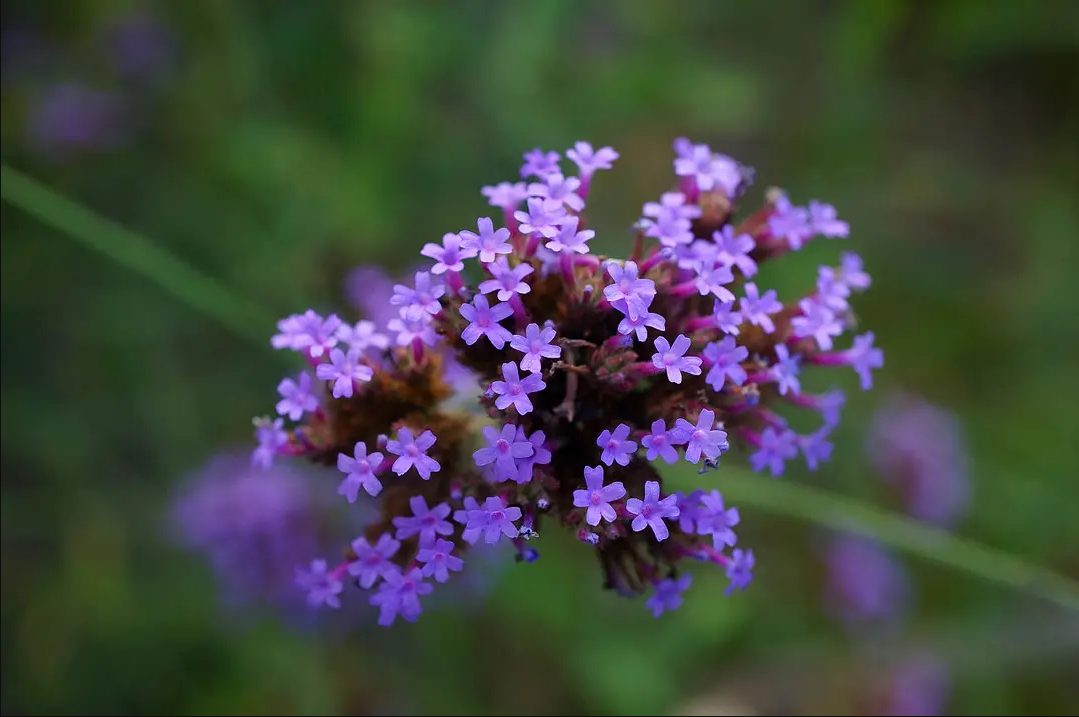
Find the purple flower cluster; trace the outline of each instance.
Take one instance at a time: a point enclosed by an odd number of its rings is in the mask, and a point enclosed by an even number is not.
[[[798,208],[782,194],[744,218],[735,218],[735,208],[752,178],[753,171],[701,144],[674,142],[676,187],[643,207],[632,249],[624,259],[593,254],[584,212],[594,174],[611,168],[619,153],[580,142],[563,154],[537,149],[526,153],[520,181],[484,187],[483,194],[498,214],[424,245],[421,254],[430,261],[388,297],[389,315],[374,308],[355,326],[310,310],[281,320],[271,346],[301,353],[310,369],[280,382],[277,418],[260,420],[253,463],[269,467],[275,455],[301,455],[321,465],[336,465],[343,476],[338,491],[347,501],[378,497],[382,513],[335,568],[320,562],[300,576],[312,603],[336,605],[346,575],[369,591],[384,624],[417,618],[435,583],[452,581],[472,544],[512,544],[525,563],[539,558],[531,542],[547,524],[565,525],[597,553],[608,587],[632,596],[653,590],[648,606],[656,616],[679,605],[691,579],[679,569],[683,557],[718,565],[730,580],[729,592],[749,586],[755,561],[753,552],[738,545],[739,512],[718,491],[666,492],[656,465],[694,464],[705,473],[735,444],[748,448],[752,468],[779,476],[799,453],[813,470],[831,454],[829,435],[838,423],[843,393],[803,394],[801,372],[816,366],[850,366],[867,389],[884,358],[870,331],[843,343],[841,335],[855,324],[849,298],[870,285],[856,254],[846,254],[838,267],[823,266],[808,293],[785,300],[753,281],[761,263],[799,249],[817,236],[844,237],[850,231],[831,206],[815,201]],[[474,412],[463,411],[447,372],[466,369],[478,385]],[[807,409],[820,416],[819,428],[804,436],[790,430],[778,407]]]

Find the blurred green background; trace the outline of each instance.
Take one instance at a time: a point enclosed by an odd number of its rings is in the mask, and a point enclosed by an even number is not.
[[[602,250],[619,251],[640,208],[671,185],[671,140],[685,135],[758,168],[751,204],[766,186],[783,185],[797,202],[819,197],[833,203],[854,228],[847,247],[863,254],[875,285],[855,306],[887,355],[875,392],[853,394],[832,463],[813,477],[800,468],[784,480],[819,484],[855,499],[891,506],[864,457],[865,422],[892,390],[914,392],[960,416],[971,459],[972,498],[959,533],[1074,578],[1079,574],[1077,483],[1079,260],[1079,2],[852,0],[848,2],[384,2],[24,0],[3,3],[3,162],[126,227],[252,302],[245,334],[214,321],[151,280],[5,201],[2,211],[2,705],[4,714],[588,713],[599,714],[873,713],[866,692],[907,651],[930,649],[949,667],[947,714],[1073,714],[1079,707],[1077,614],[960,571],[907,556],[917,598],[908,619],[888,632],[850,631],[822,610],[821,527],[743,507],[744,538],[758,553],[758,579],[748,592],[724,599],[722,577],[700,570],[683,610],[654,621],[641,603],[604,594],[593,556],[568,536],[544,535],[535,565],[497,564],[483,590],[448,601],[416,624],[380,630],[363,609],[305,620],[267,605],[227,605],[203,556],[178,548],[168,523],[170,501],[218,451],[251,444],[250,416],[272,410],[278,378],[294,364],[268,348],[273,318],[307,308],[348,312],[342,278],[356,264],[382,264],[398,274],[416,262],[419,247],[490,213],[478,188],[516,177],[521,153],[535,146],[561,150],[580,138],[621,151],[615,170],[596,177],[590,207]],[[839,245],[821,242],[770,273],[783,295],[804,287]],[[315,475],[314,490],[332,496],[334,479]],[[146,37],[117,39],[134,24]]]

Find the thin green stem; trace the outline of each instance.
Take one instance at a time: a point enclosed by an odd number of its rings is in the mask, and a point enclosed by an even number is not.
[[[275,319],[264,310],[232,292],[216,280],[200,272],[153,242],[91,211],[5,164],[0,167],[3,200],[21,209],[39,220],[150,280],[181,301],[244,337],[266,346]]]

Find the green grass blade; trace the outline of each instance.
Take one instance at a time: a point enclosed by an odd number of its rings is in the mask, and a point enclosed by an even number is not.
[[[0,167],[3,200],[21,209],[39,220],[148,279],[181,301],[244,337],[267,346],[275,318],[260,308],[232,292],[214,279],[200,272],[149,240],[91,211],[5,164]]]
[[[779,515],[867,536],[892,547],[993,582],[1031,593],[1070,609],[1079,611],[1079,582],[1039,566],[1029,564],[1018,557],[866,503],[808,486],[754,474],[741,469],[724,466],[714,475],[717,486],[732,505],[751,506]]]

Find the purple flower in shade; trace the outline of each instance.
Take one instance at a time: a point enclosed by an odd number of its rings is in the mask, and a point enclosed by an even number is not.
[[[551,174],[561,173],[559,165],[560,156],[558,152],[552,151],[545,152],[538,147],[522,155],[526,163],[520,168],[520,174],[523,179],[532,176],[543,178]]]
[[[717,392],[721,391],[727,378],[735,385],[742,386],[748,375],[740,363],[748,359],[748,349],[744,346],[738,345],[733,336],[727,335],[719,342],[710,342],[705,348],[703,355],[712,366],[706,377],[706,382]]]
[[[715,550],[721,550],[726,546],[733,546],[738,541],[733,528],[739,524],[740,518],[737,508],[725,508],[723,497],[718,490],[713,490],[707,493],[703,493],[700,498],[700,506],[697,513],[697,530],[700,535],[712,535]]]
[[[652,424],[650,434],[643,437],[642,442],[647,451],[646,458],[652,461],[661,456],[669,465],[674,465],[680,457],[674,446],[685,443],[684,437],[675,431],[666,429],[664,419],[656,419]]]
[[[388,322],[387,328],[396,335],[396,341],[399,346],[408,346],[417,341],[428,346],[436,345],[438,338],[435,328],[432,324],[431,315],[425,312],[417,313],[408,309],[404,309],[398,318],[394,318]]]
[[[818,302],[811,299],[803,299],[798,304],[803,314],[792,319],[791,323],[795,336],[799,338],[812,337],[821,349],[827,351],[833,347],[832,337],[842,335],[844,327],[843,321],[836,316],[834,312],[822,302]]]
[[[721,231],[713,232],[713,238],[717,246],[716,259],[728,267],[737,267],[744,277],[748,278],[754,276],[757,272],[757,265],[750,255],[756,245],[752,237],[746,234],[735,235],[734,227],[728,223]]]
[[[481,509],[479,504],[473,496],[465,496],[462,501],[463,509],[456,510],[453,514],[453,520],[463,526],[462,539],[471,545],[476,543],[482,536],[484,526],[480,525],[469,528],[469,517],[472,511],[477,511]]]
[[[788,429],[777,430],[770,426],[761,431],[758,450],[749,456],[751,467],[758,472],[768,468],[773,476],[777,477],[783,474],[785,461],[796,457],[798,450],[797,434]]]
[[[552,457],[551,451],[544,446],[546,435],[543,430],[534,431],[530,436],[526,436],[523,427],[518,427],[516,441],[526,440],[532,444],[534,451],[531,455],[518,461],[518,475],[516,479],[517,483],[522,484],[529,482],[532,478],[535,465],[550,465]]]
[[[874,541],[854,536],[843,535],[831,540],[826,551],[827,578],[824,596],[827,610],[853,626],[867,622],[892,621],[900,616],[910,595],[906,573],[893,556]]]
[[[401,306],[407,309],[434,315],[441,311],[441,305],[438,299],[445,294],[445,287],[439,283],[432,283],[431,273],[424,271],[415,273],[415,288],[400,284],[394,287],[395,295],[390,299],[393,305]]]
[[[734,335],[738,335],[740,330],[739,327],[742,321],[742,317],[741,313],[732,310],[734,307],[734,301],[722,302],[717,299],[714,304],[713,317],[716,327],[721,331],[727,334]]]
[[[373,369],[360,362],[360,350],[351,348],[347,353],[338,348],[331,349],[329,363],[319,364],[316,368],[316,377],[323,381],[333,381],[332,392],[333,398],[352,398],[354,385],[357,381],[368,382],[373,378]]]
[[[306,372],[300,372],[297,381],[287,378],[282,380],[278,386],[278,392],[282,399],[276,404],[276,412],[294,421],[298,421],[305,412],[313,412],[319,408],[319,400],[311,393],[312,385],[311,376]]]
[[[822,266],[818,268],[817,291],[816,300],[834,312],[845,312],[849,307],[848,299],[851,293],[850,288],[841,279],[836,270],[828,266]]]
[[[433,458],[427,455],[427,451],[434,445],[437,439],[430,430],[423,431],[419,436],[414,438],[412,431],[408,428],[400,428],[397,432],[397,439],[388,441],[386,447],[389,453],[398,456],[392,467],[393,472],[399,476],[404,475],[410,468],[414,467],[423,480],[429,480],[431,474],[441,470],[440,464]]]
[[[508,241],[510,237],[510,231],[504,227],[494,231],[492,219],[486,217],[477,219],[478,234],[468,231],[461,231],[459,235],[463,242],[462,246],[470,250],[477,250],[480,262],[485,263],[493,262],[497,255],[511,254],[512,248]]]
[[[267,418],[260,418],[254,420],[255,432],[255,437],[258,445],[251,454],[251,465],[265,470],[270,468],[277,454],[278,449],[288,444],[289,435],[283,428],[283,418],[278,418],[271,420]]]
[[[74,155],[82,152],[107,149],[116,146],[124,136],[123,107],[118,97],[108,92],[73,83],[66,83],[48,87],[32,99],[26,122],[26,133],[29,146],[49,161],[63,161]]]
[[[362,537],[352,540],[351,547],[357,558],[348,564],[348,573],[358,579],[361,588],[368,589],[378,580],[390,574],[397,573],[400,569],[391,561],[400,548],[400,542],[396,540],[388,533],[382,533],[374,546],[370,545],[366,539]]]
[[[502,380],[492,382],[491,389],[498,397],[495,402],[496,407],[502,411],[513,405],[519,415],[529,414],[533,409],[533,405],[527,394],[541,391],[547,386],[539,373],[530,374],[523,379],[520,378],[517,365],[511,361],[502,364]]]
[[[326,559],[314,559],[310,564],[309,569],[296,569],[296,583],[307,592],[307,602],[310,607],[315,608],[325,605],[336,609],[340,607],[339,595],[343,590],[343,582],[329,569]]]
[[[461,272],[464,267],[463,260],[478,256],[478,248],[467,244],[457,233],[445,233],[441,245],[427,242],[421,250],[420,254],[436,261],[430,272],[437,276],[449,272]]]
[[[383,455],[377,451],[368,455],[366,445],[361,441],[356,443],[353,458],[344,453],[338,453],[337,466],[339,471],[346,474],[338,489],[338,494],[346,497],[349,503],[355,502],[361,487],[372,497],[376,496],[382,491],[382,485],[375,472],[382,463]]]
[[[541,358],[559,358],[561,354],[561,347],[551,343],[556,334],[553,327],[545,327],[541,329],[537,323],[530,323],[526,328],[524,336],[514,335],[510,341],[510,347],[524,354],[520,362],[521,369],[533,373],[539,373],[542,369]]]
[[[849,224],[838,219],[837,211],[834,206],[815,200],[811,200],[808,205],[809,222],[814,233],[823,236],[831,238],[846,238],[849,234]]]
[[[602,519],[611,522],[617,521],[617,512],[611,503],[625,497],[626,491],[621,481],[617,481],[604,486],[604,470],[602,466],[590,467],[585,466],[584,473],[586,488],[575,490],[573,494],[573,503],[576,508],[587,508],[585,519],[589,526],[598,526]]]
[[[701,512],[701,505],[700,500],[704,493],[702,489],[696,489],[687,495],[679,491],[674,494],[678,497],[677,505],[679,509],[679,526],[683,533],[690,535],[697,534],[697,520]]]
[[[666,327],[666,323],[665,319],[662,315],[645,310],[632,317],[627,315],[622,318],[618,326],[618,333],[624,336],[628,336],[632,333],[635,333],[639,341],[645,341],[647,338],[647,328],[650,327],[659,331],[664,331]]]
[[[721,301],[731,302],[735,301],[735,295],[725,286],[735,281],[730,268],[721,264],[709,263],[702,263],[698,271],[696,286],[701,296],[711,294]]]
[[[521,509],[516,506],[506,507],[501,498],[497,496],[490,496],[484,502],[480,508],[469,512],[466,530],[480,529],[484,535],[484,541],[489,544],[497,543],[502,535],[511,538],[518,537],[519,531],[514,522],[520,519],[522,515]]]
[[[506,424],[500,432],[492,426],[484,426],[482,432],[489,446],[475,451],[473,455],[476,465],[481,467],[494,464],[495,480],[499,482],[518,479],[519,473],[518,461],[534,455],[535,447],[530,441],[518,434],[518,428],[512,424]]]
[[[691,340],[683,334],[679,334],[671,345],[664,336],[657,337],[654,342],[657,351],[652,357],[652,363],[658,369],[665,370],[669,381],[676,384],[680,384],[682,380],[682,372],[692,375],[701,375],[702,358],[685,355],[691,345]]]
[[[726,567],[726,576],[730,582],[725,591],[725,595],[729,595],[735,590],[745,590],[754,578],[752,572],[755,565],[755,558],[752,550],[734,549]]]
[[[348,345],[349,349],[364,353],[373,349],[384,350],[389,347],[389,340],[387,336],[377,331],[377,327],[372,321],[360,320],[355,325],[343,324],[337,329],[337,338]]]
[[[577,141],[574,147],[566,151],[566,157],[577,164],[581,177],[590,177],[595,171],[612,169],[612,163],[619,158],[619,153],[609,146],[594,150],[589,142]]]
[[[845,357],[847,361],[854,369],[859,376],[862,390],[866,391],[873,387],[871,370],[882,368],[884,362],[882,350],[873,346],[875,338],[873,331],[869,331],[854,338],[852,347],[845,352]]]
[[[526,201],[527,211],[516,211],[513,216],[519,223],[519,229],[522,234],[538,234],[548,239],[554,239],[559,233],[559,227],[566,216],[565,208],[561,201],[532,197]]]
[[[530,196],[558,201],[564,204],[567,208],[580,212],[584,207],[584,202],[577,192],[581,185],[581,180],[576,177],[567,178],[557,172],[546,176],[542,183],[533,183],[529,185],[528,190]]]
[[[122,15],[107,27],[102,39],[116,69],[126,77],[138,82],[149,84],[162,79],[172,70],[178,54],[178,39],[170,28],[148,12],[137,10]]]
[[[775,289],[770,289],[761,295],[756,284],[751,282],[744,286],[745,295],[740,302],[741,313],[744,319],[752,324],[760,327],[767,335],[774,332],[775,326],[770,316],[782,310],[783,306],[777,299]]]
[[[674,429],[687,444],[685,455],[687,461],[694,464],[699,464],[702,454],[706,460],[713,461],[729,448],[726,431],[712,428],[715,418],[715,412],[709,409],[701,410],[696,426],[683,418],[679,418]]]
[[[905,661],[892,672],[883,705],[875,713],[888,717],[915,716],[932,716],[944,714],[951,686],[948,668],[935,656],[927,654],[920,654]]]
[[[461,316],[470,323],[462,332],[461,336],[467,345],[473,345],[482,336],[487,336],[494,347],[500,349],[512,338],[512,334],[498,323],[512,315],[513,310],[508,303],[499,303],[491,308],[486,297],[478,293],[471,304],[462,304],[460,308]]]
[[[597,444],[602,450],[600,461],[609,466],[616,462],[622,466],[626,466],[636,452],[638,447],[637,443],[629,439],[631,428],[623,423],[617,426],[612,434],[611,430],[604,430],[597,439]]]
[[[798,443],[809,470],[816,471],[820,463],[830,460],[834,445],[827,439],[832,429],[831,425],[826,424],[825,426],[811,434],[799,438]]]
[[[677,505],[678,495],[670,495],[660,500],[660,485],[658,481],[645,481],[644,500],[636,498],[629,498],[626,502],[626,511],[635,516],[630,527],[636,532],[640,532],[647,527],[651,527],[657,540],[662,541],[669,537],[669,531],[663,519],[668,518],[673,519],[679,517],[679,509]]]
[[[889,398],[872,420],[866,446],[870,460],[881,478],[899,490],[910,514],[919,519],[946,526],[952,524],[963,512],[969,499],[968,457],[959,423],[953,414],[918,397],[907,395],[896,395]]]
[[[445,519],[451,514],[451,508],[446,502],[440,503],[429,509],[425,497],[417,495],[410,498],[409,505],[413,513],[412,517],[393,517],[393,524],[396,528],[396,536],[398,540],[404,540],[414,535],[419,535],[420,546],[433,544],[437,535],[449,536],[453,534],[453,525]]]
[[[370,603],[380,608],[378,623],[383,626],[390,627],[398,616],[410,622],[416,621],[422,612],[419,597],[433,592],[433,586],[423,580],[420,568],[416,567],[406,572],[396,571],[387,574],[377,593],[370,596]]]
[[[415,560],[424,564],[422,571],[423,577],[434,577],[435,581],[442,583],[447,582],[449,578],[449,571],[460,572],[463,568],[463,559],[452,554],[455,546],[450,540],[438,539],[433,545],[419,549]]]
[[[505,258],[499,257],[496,261],[488,265],[488,269],[494,278],[479,283],[479,291],[483,294],[497,291],[497,297],[499,301],[508,301],[516,294],[526,294],[530,292],[532,287],[523,279],[534,271],[531,265],[523,263],[511,269]]]
[[[557,234],[545,244],[546,248],[557,253],[571,253],[586,254],[590,251],[587,244],[595,235],[594,230],[584,230],[578,231],[579,217],[571,216],[564,219]]]
[[[800,249],[805,242],[814,235],[815,231],[811,224],[808,210],[802,207],[793,206],[786,195],[781,195],[774,204],[774,212],[767,222],[772,235],[778,238],[786,239],[791,249],[796,251]]]
[[[651,610],[654,618],[659,618],[664,612],[677,610],[683,603],[682,594],[692,585],[692,576],[687,573],[676,579],[668,578],[656,583],[654,593],[645,604]]]
[[[871,286],[871,276],[863,270],[863,263],[861,257],[853,252],[844,252],[841,256],[841,265],[839,271],[839,280],[853,291],[858,292],[863,292]]]
[[[626,261],[624,267],[615,262],[607,262],[607,271],[614,283],[604,288],[604,294],[607,300],[617,309],[631,318],[647,311],[656,293],[655,283],[651,280],[638,278],[639,269],[636,263],[632,261]]]
[[[815,408],[820,412],[826,425],[833,428],[839,425],[841,413],[846,401],[846,395],[842,389],[834,389],[826,393],[811,398]]]
[[[775,351],[777,361],[769,370],[771,377],[776,381],[780,395],[785,395],[789,392],[796,394],[800,392],[800,382],[798,376],[800,372],[800,355],[791,356],[786,345],[776,344]]]
[[[523,182],[512,183],[508,182],[502,182],[497,185],[483,187],[481,192],[487,198],[490,205],[509,211],[516,208],[528,195],[527,185]]]

